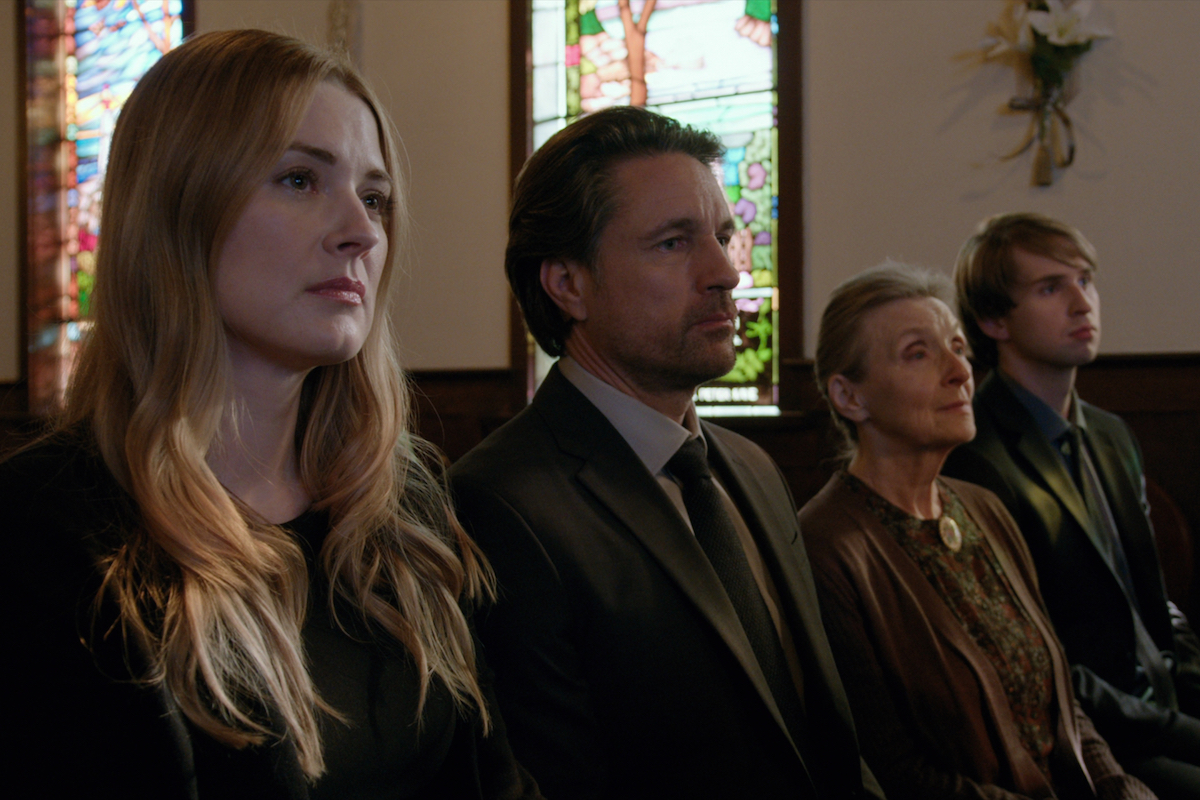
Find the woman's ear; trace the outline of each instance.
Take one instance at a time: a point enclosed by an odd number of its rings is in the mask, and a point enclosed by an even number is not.
[[[556,259],[548,259],[542,262],[540,273],[540,281],[544,291],[569,318],[577,322],[581,322],[587,319],[585,283],[591,278],[587,268],[575,261]]]
[[[853,422],[861,424],[869,418],[869,413],[863,397],[855,384],[843,375],[837,374],[829,379],[827,388],[830,401],[836,412],[841,416]]]

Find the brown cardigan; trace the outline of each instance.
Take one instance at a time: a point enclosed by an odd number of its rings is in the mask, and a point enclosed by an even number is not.
[[[1020,741],[998,673],[922,573],[856,493],[837,475],[800,512],[801,527],[817,584],[826,628],[852,707],[864,756],[890,798],[1042,798],[1056,795]],[[1053,664],[1058,735],[1050,766],[1059,798],[1091,798],[1101,782],[1106,797],[1154,797],[1142,784],[1124,774],[1073,698],[1067,661],[1044,610],[1030,556],[1012,519],[992,493],[971,484],[944,478],[991,545],[1016,600],[1035,623],[1049,647]]]

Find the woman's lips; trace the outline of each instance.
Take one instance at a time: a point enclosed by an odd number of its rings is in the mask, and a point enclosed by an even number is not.
[[[355,279],[344,277],[340,277],[318,283],[308,288],[307,292],[349,305],[362,305],[365,295],[365,287],[363,283]]]

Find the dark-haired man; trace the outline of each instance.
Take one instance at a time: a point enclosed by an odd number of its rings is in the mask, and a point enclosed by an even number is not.
[[[1096,358],[1100,335],[1100,303],[1095,281],[1096,257],[1093,247],[1075,228],[1040,215],[1020,213],[987,218],[960,251],[955,276],[963,323],[977,359],[993,369],[975,395],[977,438],[952,453],[944,472],[978,483],[997,493],[1018,522],[1034,558],[1050,615],[1071,661],[1078,699],[1127,771],[1141,778],[1163,798],[1200,798],[1200,676],[1200,654],[1187,624],[1167,601],[1145,500],[1141,454],[1130,431],[1120,419],[1080,400],[1074,390],[1076,369]]]
[[[547,352],[560,357],[529,407],[456,464],[449,473],[460,514],[497,571],[499,602],[478,620],[514,751],[552,798],[846,798],[881,794],[861,761],[847,704],[821,624],[792,498],[777,468],[759,448],[735,434],[698,421],[691,399],[696,386],[733,367],[736,311],[730,295],[739,278],[725,251],[734,228],[727,202],[711,168],[723,151],[716,138],[645,110],[626,106],[590,115],[552,137],[528,162],[517,182],[506,261],[508,277],[534,336]]]

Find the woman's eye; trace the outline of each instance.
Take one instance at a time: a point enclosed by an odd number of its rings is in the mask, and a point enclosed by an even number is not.
[[[306,171],[294,171],[286,174],[282,180],[285,185],[292,189],[303,191],[311,189],[315,181],[312,175]]]
[[[391,205],[389,196],[379,193],[370,193],[363,198],[364,205],[370,210],[381,213],[384,213],[390,209]]]

